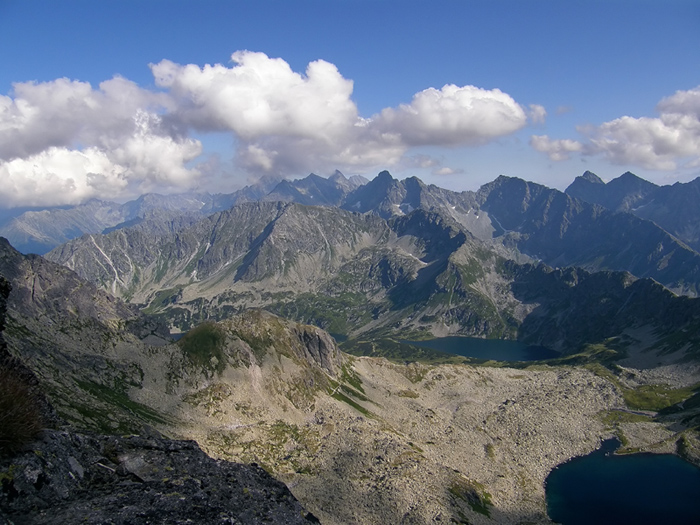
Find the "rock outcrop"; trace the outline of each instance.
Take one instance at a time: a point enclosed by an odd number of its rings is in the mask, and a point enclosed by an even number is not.
[[[175,441],[156,437],[91,435],[65,431],[48,431],[28,450],[0,463],[0,522],[15,524],[38,524],[71,523],[133,525],[160,523],[177,524],[223,524],[246,523],[299,524],[318,523],[317,519],[303,509],[284,484],[274,479],[257,465],[243,465],[209,458],[193,441]]]

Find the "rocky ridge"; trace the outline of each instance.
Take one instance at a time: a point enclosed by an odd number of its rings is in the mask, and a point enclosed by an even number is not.
[[[191,193],[170,195],[148,194],[122,204],[94,199],[80,205],[45,209],[41,210],[9,211],[0,217],[0,236],[7,238],[22,253],[44,254],[59,245],[85,234],[107,233],[111,231],[140,224],[146,221],[162,229],[158,222],[170,221],[172,227],[182,222],[181,216],[189,219],[201,218],[241,203],[253,201],[292,201],[304,204],[329,205],[339,205],[347,194],[366,182],[364,178],[357,176],[346,178],[341,172],[337,171],[327,179],[313,174],[301,179],[290,181],[272,177],[264,177],[256,183],[230,194]]]
[[[96,524],[203,523],[220,524],[243,523],[304,524],[319,522],[313,515],[308,514],[282,483],[274,479],[258,466],[243,465],[210,458],[194,442],[170,440],[158,437],[110,436],[79,433],[74,431],[45,431],[41,439],[31,444],[31,450],[1,462],[2,488],[0,492],[0,522],[19,525],[27,524],[78,523]]]

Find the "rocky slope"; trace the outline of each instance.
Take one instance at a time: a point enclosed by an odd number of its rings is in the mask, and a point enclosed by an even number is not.
[[[0,276],[0,370],[11,373],[12,391],[5,383],[0,397],[0,419],[3,425],[0,435],[0,523],[32,524],[65,522],[130,524],[163,523],[318,523],[317,519],[303,509],[283,484],[271,477],[259,467],[212,460],[193,442],[167,440],[148,427],[145,436],[120,437],[78,433],[59,420],[41,390],[49,386],[25,366],[19,354],[11,357],[2,338],[7,300],[10,290],[7,281]],[[27,429],[29,416],[38,416],[35,433],[44,426],[64,427],[59,431],[46,428],[38,438],[26,433],[18,434],[8,429]],[[55,361],[52,366],[54,373],[67,374],[80,383],[81,376],[73,370],[65,370]],[[34,405],[35,412],[20,407]],[[24,383],[25,389],[15,387]]]
[[[129,525],[202,523],[215,524],[244,523],[300,524],[319,523],[314,516],[307,513],[285,486],[257,466],[243,465],[210,458],[193,442],[171,440],[155,437],[93,435],[69,431],[46,431],[41,439],[31,444],[33,449],[0,462],[0,474],[4,477],[0,495],[0,522],[10,524],[39,524],[72,523]]]

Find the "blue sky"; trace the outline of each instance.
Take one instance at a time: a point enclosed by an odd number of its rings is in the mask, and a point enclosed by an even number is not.
[[[191,188],[227,192],[268,174],[296,178],[312,172],[328,176],[334,169],[371,178],[384,168],[398,178],[412,176],[453,190],[474,189],[504,173],[562,189],[587,169],[608,180],[629,170],[660,185],[690,180],[700,175],[700,1],[463,1],[361,0],[287,1],[69,0],[0,0],[0,187],[0,206],[74,204],[93,197],[123,200],[147,191],[180,192]]]

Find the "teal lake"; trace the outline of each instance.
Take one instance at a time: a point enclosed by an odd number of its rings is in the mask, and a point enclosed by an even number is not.
[[[543,347],[535,346],[530,346],[518,341],[506,340],[486,339],[458,336],[451,336],[422,341],[401,341],[413,345],[467,357],[487,360],[508,361],[529,361],[555,358],[560,356],[557,352]]]
[[[553,470],[548,477],[546,483],[547,513],[552,520],[563,525],[623,525],[627,524],[644,525],[648,524],[681,525],[700,523],[700,469],[674,455],[638,454],[616,456],[611,453],[620,445],[616,440],[609,440],[598,450],[586,456],[575,458]]]

